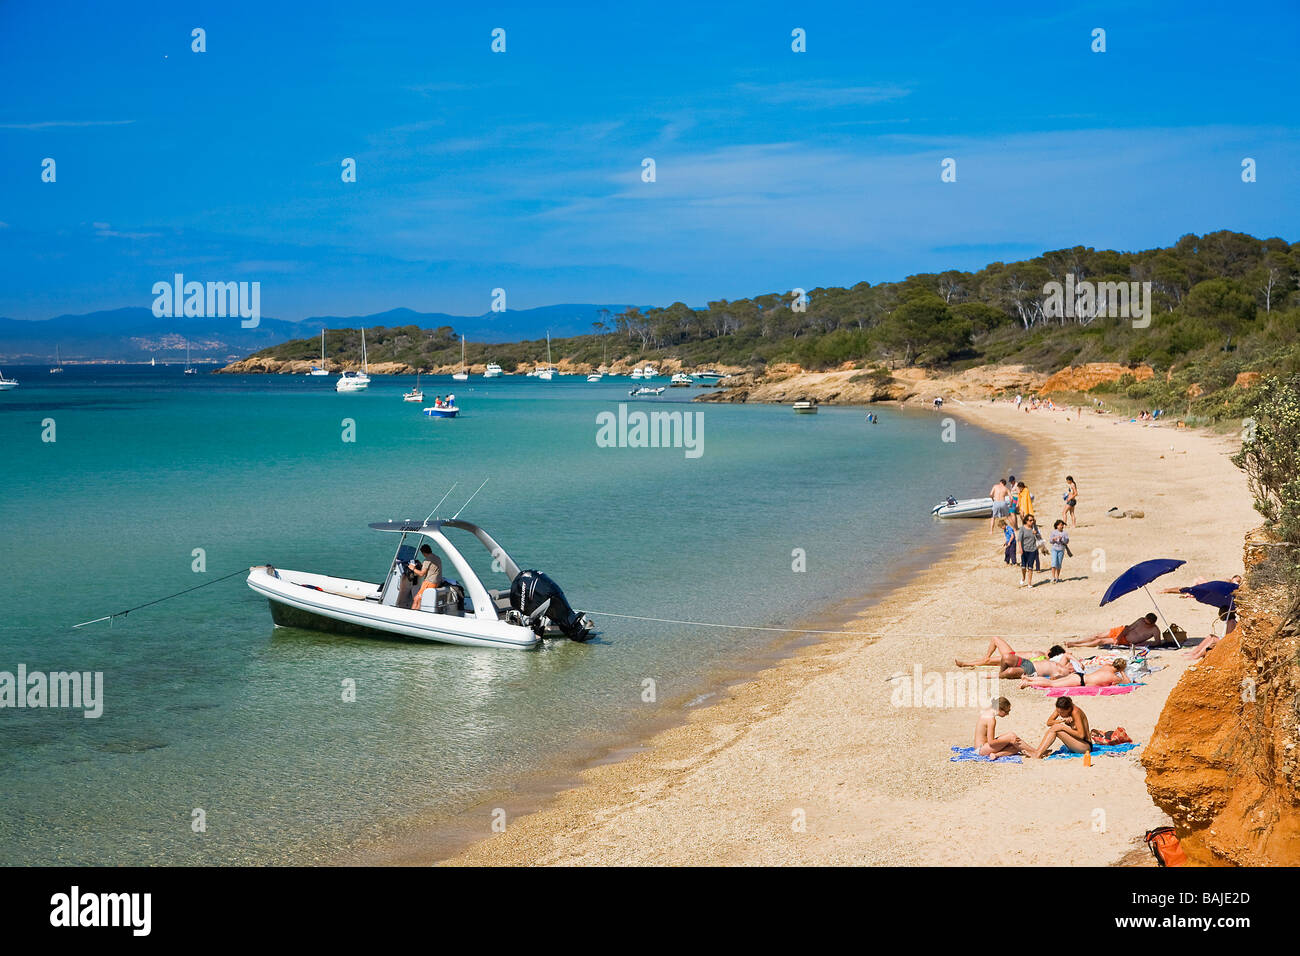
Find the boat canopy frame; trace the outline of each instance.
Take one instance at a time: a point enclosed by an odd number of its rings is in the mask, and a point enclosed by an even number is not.
[[[497,605],[478,575],[460,551],[443,533],[443,528],[452,528],[468,532],[483,546],[512,582],[521,573],[518,564],[491,535],[474,523],[453,518],[428,520],[421,522],[410,520],[369,523],[369,527],[374,530],[401,534],[390,570],[380,590],[386,590],[390,577],[399,570],[398,557],[406,537],[412,535],[429,540],[450,560],[460,577],[460,582],[469,597],[475,619],[499,620]]]

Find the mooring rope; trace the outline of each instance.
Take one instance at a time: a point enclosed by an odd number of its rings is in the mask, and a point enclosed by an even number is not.
[[[92,620],[73,625],[73,629],[107,620],[111,621],[118,617],[123,617],[134,611],[157,604],[170,599],[226,580],[240,574],[247,574],[249,569],[243,568],[223,576],[131,608]]]

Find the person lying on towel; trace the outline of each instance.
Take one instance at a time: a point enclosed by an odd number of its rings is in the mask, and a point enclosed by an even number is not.
[[[1105,633],[1086,638],[1066,642],[1066,647],[1087,646],[1100,646],[1105,644],[1137,646],[1160,638],[1161,632],[1157,624],[1157,615],[1152,612],[1128,625],[1116,627]]]
[[[1110,662],[1104,662],[1095,670],[1086,674],[1072,673],[1063,677],[1052,679],[1022,677],[1020,687],[1052,687],[1109,686],[1130,682],[1126,670],[1128,662],[1125,658],[1117,658]]]
[[[1040,744],[1036,750],[1025,752],[1025,756],[1032,759],[1042,758],[1055,743],[1060,743],[1077,754],[1091,752],[1093,747],[1088,719],[1082,709],[1076,705],[1070,697],[1061,697],[1056,700],[1054,710],[1047,720],[1047,730]]]

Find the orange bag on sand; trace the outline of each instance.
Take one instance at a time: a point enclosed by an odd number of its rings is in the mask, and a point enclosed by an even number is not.
[[[1091,733],[1091,739],[1094,744],[1103,745],[1117,745],[1133,742],[1123,727],[1119,727],[1112,731],[1104,731],[1093,729]]]
[[[1161,827],[1146,832],[1145,839],[1149,849],[1160,867],[1181,866],[1187,864],[1187,859],[1173,827]]]

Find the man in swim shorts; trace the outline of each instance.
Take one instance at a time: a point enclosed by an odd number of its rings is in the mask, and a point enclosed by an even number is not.
[[[1078,639],[1066,642],[1066,647],[1100,646],[1106,644],[1121,646],[1138,646],[1159,638],[1161,633],[1157,623],[1157,615],[1152,611],[1128,625],[1118,626],[1103,634],[1099,634],[1086,639]]]

